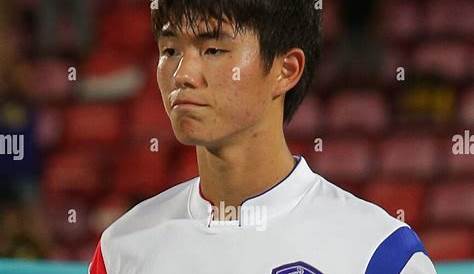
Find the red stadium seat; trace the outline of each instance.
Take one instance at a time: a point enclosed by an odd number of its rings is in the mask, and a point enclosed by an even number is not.
[[[364,179],[370,174],[372,162],[372,151],[368,140],[362,139],[355,139],[351,138],[343,139],[333,139],[330,137],[325,137],[323,140],[323,152],[313,153],[313,156],[310,161],[312,162],[315,171],[336,181],[348,180],[355,181]]]
[[[168,150],[166,146],[160,146],[159,152],[154,152],[150,151],[150,143],[138,143],[125,148],[119,155],[114,176],[115,188],[118,192],[131,197],[143,197],[155,195],[161,192],[169,187],[169,182],[168,177],[169,173],[174,172],[169,170],[170,163],[168,156]]]
[[[423,207],[426,190],[424,184],[420,182],[393,180],[376,180],[366,186],[363,197],[369,201],[377,204],[384,208],[389,214],[402,220],[409,224],[410,226],[419,227],[423,221]]]
[[[306,141],[299,139],[295,139],[287,138],[287,143],[291,153],[294,155],[304,155],[308,161],[311,160],[312,154],[317,152],[314,152],[314,139],[307,139]]]
[[[65,112],[65,136],[67,144],[79,144],[83,143],[104,144],[114,144],[120,141],[123,136],[122,121],[122,111],[119,106],[110,104],[82,104],[69,107]]]
[[[468,227],[462,228],[446,228],[442,227],[442,228],[433,229],[424,233],[420,233],[420,237],[423,242],[425,247],[431,258],[435,261],[448,261],[472,259],[474,255],[474,235]]]
[[[90,150],[78,149],[71,149],[54,154],[48,158],[42,178],[46,194],[57,193],[65,193],[70,192],[86,194],[87,193],[91,194],[97,191],[101,186],[101,178],[103,166],[103,162],[99,156],[99,152]]]
[[[149,34],[151,33],[150,16],[144,16],[150,13],[149,5],[143,5],[142,3],[131,1],[120,4],[113,2],[113,9],[107,8],[107,12],[100,23],[100,47],[109,50],[116,50],[134,59],[142,60],[146,60],[152,50],[154,45],[153,40],[153,35]]]
[[[399,135],[390,137],[382,142],[379,153],[380,164],[383,173],[390,176],[399,176],[403,175],[413,177],[429,177],[433,175],[438,165],[438,157],[437,144],[435,139],[428,135],[409,134],[407,135],[401,134]]]
[[[171,166],[179,167],[179,169],[176,169],[175,172],[170,173],[169,181],[174,185],[185,181],[198,176],[197,160],[196,155],[195,148],[186,146],[178,145],[174,150],[170,151],[169,157]]]
[[[370,133],[377,133],[385,128],[388,122],[388,111],[383,97],[381,94],[374,91],[363,91],[355,90],[353,91],[347,91],[340,94],[333,98],[329,103],[327,113],[328,120],[327,123],[331,130],[338,131],[351,130],[362,131]]]
[[[466,179],[465,181],[453,182],[448,182],[434,187],[430,195],[427,205],[429,212],[430,219],[438,222],[447,223],[452,222],[470,224],[474,224],[474,178],[470,180]]]
[[[415,70],[421,73],[439,75],[454,80],[459,80],[469,76],[471,63],[471,57],[469,45],[461,42],[447,41],[442,40],[438,42],[430,41],[422,43],[413,53],[412,57],[414,61]]]
[[[474,31],[474,21],[471,15],[474,13],[474,9],[471,1],[467,0],[458,0],[454,1],[444,0],[438,0],[434,1],[430,1],[429,5],[426,5],[427,10],[426,12],[427,16],[425,21],[427,29],[429,33],[437,35],[442,34],[456,34],[460,36],[464,35],[468,35]]]
[[[404,40],[414,38],[421,30],[421,26],[419,23],[419,19],[421,16],[422,11],[416,2],[398,1],[385,1],[381,6],[381,18],[385,18],[381,22],[383,29],[382,33],[386,39],[400,39]]]
[[[156,91],[154,94],[146,93],[142,95],[133,102],[132,103],[129,110],[130,117],[129,126],[129,131],[130,137],[134,140],[147,141],[151,138],[158,138],[163,142],[171,141],[175,140],[174,134],[171,125],[169,118],[166,113],[159,91]]]
[[[322,122],[322,118],[319,99],[318,101],[312,96],[307,96],[303,101],[301,105],[293,117],[292,120],[286,129],[285,128],[288,138],[292,138],[296,139],[309,137],[313,139],[321,126]]]
[[[471,178],[474,177],[474,154],[469,154],[472,143],[467,140],[465,131],[460,131],[452,135],[461,135],[463,137],[463,141],[461,145],[463,148],[463,154],[454,154],[453,151],[455,145],[458,146],[460,145],[452,141],[452,136],[447,137],[446,139],[450,142],[446,142],[445,155],[446,155],[447,163],[448,174],[452,176],[459,177],[470,176]],[[474,135],[474,130],[469,131],[471,136]],[[468,145],[466,148],[466,143]]]

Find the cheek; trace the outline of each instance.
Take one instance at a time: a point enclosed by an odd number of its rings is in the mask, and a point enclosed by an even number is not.
[[[219,109],[218,111],[223,114],[229,124],[237,125],[239,127],[246,126],[255,122],[263,113],[266,97],[268,93],[260,68],[260,64],[257,56],[251,52],[245,52],[224,69],[220,70],[220,75],[216,75],[215,89],[218,93]]]
[[[160,91],[164,106],[165,106],[167,112],[169,112],[169,107],[168,96],[171,91],[171,85],[172,85],[169,74],[170,76],[169,68],[168,71],[165,67],[158,65],[157,69],[156,70],[156,78],[158,87]]]
[[[161,58],[157,66],[156,71],[157,82],[160,89],[166,89],[170,84],[170,67],[169,65],[165,65],[163,58]]]

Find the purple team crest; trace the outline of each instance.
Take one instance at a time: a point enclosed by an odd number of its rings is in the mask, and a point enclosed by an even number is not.
[[[322,273],[313,267],[303,262],[299,261],[299,262],[292,263],[283,265],[276,268],[272,270],[272,274],[322,274]]]

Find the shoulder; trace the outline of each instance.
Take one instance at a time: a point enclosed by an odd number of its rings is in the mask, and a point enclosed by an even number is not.
[[[343,233],[359,253],[364,255],[366,274],[379,273],[389,274],[394,273],[400,274],[403,269],[423,267],[430,270],[434,269],[421,241],[409,225],[393,217],[377,205],[364,200],[334,185],[322,177],[317,175],[318,182],[313,189],[312,200],[312,208],[329,212],[324,215],[330,224],[335,224],[339,227],[346,228]],[[427,271],[418,273],[436,273]],[[402,272],[407,274],[413,272]]]
[[[102,242],[110,240],[111,238],[123,236],[129,234],[155,226],[170,219],[184,218],[188,215],[187,205],[189,194],[191,188],[197,180],[197,177],[179,184],[159,194],[141,202],[128,211],[107,228],[102,235]]]
[[[392,274],[404,273],[435,273],[430,271],[429,266],[432,265],[429,259],[421,241],[413,230],[406,226],[397,229],[393,232],[380,243],[375,250],[372,255],[366,269],[366,274],[370,274],[383,273]],[[416,272],[411,272],[416,269]]]
[[[374,237],[382,237],[387,236],[396,229],[408,225],[388,214],[384,209],[377,205],[364,200],[345,190],[333,184],[321,176],[316,173],[314,185],[309,194],[309,202],[312,209],[318,211],[318,216],[323,216],[330,223],[336,223],[340,225],[347,225],[355,232],[371,235]]]
[[[189,192],[197,181],[199,177],[196,177],[171,188],[136,205],[112,224],[103,232],[97,249],[100,253],[100,257],[98,261],[102,262],[103,269],[107,269],[107,273],[115,273],[114,268],[117,264],[113,263],[117,258],[119,251],[128,250],[129,243],[123,239],[136,239],[140,235],[144,235],[144,232],[149,229],[165,223],[169,220],[186,218],[189,215],[187,205]],[[92,271],[89,273],[103,273]]]

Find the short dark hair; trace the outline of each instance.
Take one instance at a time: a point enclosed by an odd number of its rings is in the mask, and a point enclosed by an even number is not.
[[[164,24],[168,23],[181,30],[183,21],[196,33],[198,23],[204,22],[209,31],[210,20],[217,20],[216,35],[220,32],[223,20],[231,21],[236,32],[247,30],[253,31],[259,40],[260,52],[264,65],[265,73],[269,72],[275,58],[284,54],[293,48],[301,48],[305,54],[306,60],[305,68],[301,78],[297,85],[286,94],[284,106],[284,122],[288,124],[311,86],[315,70],[315,64],[320,55],[321,39],[321,11],[315,8],[315,0],[157,0],[158,9],[152,9],[152,21],[154,34],[157,39]]]

